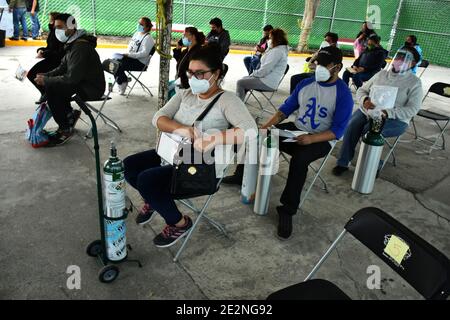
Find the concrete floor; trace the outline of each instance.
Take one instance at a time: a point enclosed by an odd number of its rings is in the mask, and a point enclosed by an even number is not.
[[[95,259],[88,257],[85,252],[86,245],[99,237],[94,163],[92,141],[82,139],[88,128],[82,121],[77,126],[77,136],[66,145],[51,149],[32,149],[24,139],[26,121],[33,113],[38,95],[31,83],[17,81],[13,76],[18,63],[27,64],[36,50],[31,47],[9,47],[0,49],[0,174],[1,178],[0,191],[0,299],[262,299],[275,290],[300,281],[306,276],[355,211],[366,206],[376,206],[389,213],[450,257],[450,200],[448,193],[450,182],[449,150],[435,150],[429,155],[425,153],[427,145],[414,139],[410,129],[396,149],[398,167],[388,164],[371,195],[363,196],[351,190],[351,172],[338,179],[330,174],[335,158],[328,162],[322,174],[329,185],[330,194],[314,187],[300,214],[295,217],[294,235],[289,241],[281,242],[275,236],[277,218],[275,209],[285,181],[276,175],[268,216],[256,216],[252,208],[240,203],[238,187],[223,186],[210,206],[211,216],[226,225],[231,239],[223,237],[207,224],[202,222],[178,264],[171,261],[177,248],[159,249],[152,245],[152,239],[163,228],[163,220],[158,217],[150,224],[140,228],[134,222],[134,215],[128,219],[128,243],[133,244],[132,256],[141,259],[144,265],[142,270],[133,265],[121,265],[121,274],[113,284],[105,285],[96,280],[99,266]],[[419,299],[420,295],[349,235],[333,254],[317,275],[335,282],[354,299]],[[157,99],[147,95],[137,87],[128,100],[115,92],[105,108],[105,113],[117,121],[124,131],[121,135],[99,121],[99,133],[102,161],[106,160],[110,140],[116,140],[120,157],[154,147],[156,132],[150,123],[157,106]],[[230,67],[224,86],[234,92],[236,80],[245,75],[241,55],[229,55],[226,60]],[[302,68],[303,58],[289,57],[291,69],[274,100],[279,105],[288,96],[290,76]],[[425,90],[435,81],[449,82],[449,70],[431,65],[422,78]],[[382,268],[381,290],[370,290],[366,287],[367,267],[375,264]],[[81,267],[81,290],[69,290],[65,284],[69,276],[66,271],[71,264]],[[143,75],[144,81],[157,93],[158,56],[151,63],[150,71]],[[418,118],[416,123],[422,135],[433,136],[437,132],[433,123]],[[128,187],[128,193],[138,208],[142,202],[135,191]],[[102,60],[117,50],[99,49]],[[286,174],[287,168],[283,163],[280,174]],[[347,59],[344,63],[349,66],[352,60]],[[256,109],[250,105],[250,110],[256,114]],[[448,103],[440,108],[448,108]]]

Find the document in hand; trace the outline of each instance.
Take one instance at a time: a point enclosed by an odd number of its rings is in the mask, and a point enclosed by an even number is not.
[[[288,138],[282,141],[285,142],[296,142],[296,138],[301,135],[308,134],[308,132],[299,130],[294,131],[288,130],[279,130],[279,134],[280,135],[278,136]]]
[[[379,110],[391,109],[394,107],[397,96],[398,91],[398,87],[386,86],[377,85],[373,85],[370,89],[370,93],[369,95],[371,102],[377,107],[374,109]]]
[[[114,53],[112,57],[112,59],[116,60],[120,60],[123,59],[123,54],[118,53]]]
[[[187,143],[189,140],[186,138],[179,135],[174,134],[170,133],[162,132],[160,136],[157,148],[157,154],[165,161],[170,164],[174,164],[174,157],[179,149],[180,143]]]

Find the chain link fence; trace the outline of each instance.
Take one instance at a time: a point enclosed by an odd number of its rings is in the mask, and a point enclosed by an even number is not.
[[[383,48],[391,49],[391,56],[403,43],[407,35],[415,33],[424,52],[424,58],[435,64],[450,66],[448,55],[450,47],[449,19],[450,15],[450,0],[321,0],[317,14],[309,40],[309,49],[316,49],[323,40],[323,35],[329,31],[337,33],[343,42],[340,48],[352,52],[352,43],[366,18],[374,23],[375,31],[381,36]],[[221,17],[225,28],[230,32],[232,43],[240,45],[253,45],[260,39],[263,27],[267,24],[282,28],[287,31],[291,48],[296,48],[300,34],[300,25],[303,15],[305,0],[174,0],[173,23],[193,25],[207,33],[210,19],[214,17]],[[54,11],[67,12],[73,14],[79,22],[80,27],[97,34],[116,36],[129,36],[136,31],[137,20],[142,16],[148,16],[154,21],[156,13],[156,0],[135,0],[128,2],[121,0],[41,0],[41,18],[45,27],[47,18],[42,15]],[[179,33],[174,33],[173,37],[180,37]],[[400,8],[400,13],[396,21],[397,12]]]

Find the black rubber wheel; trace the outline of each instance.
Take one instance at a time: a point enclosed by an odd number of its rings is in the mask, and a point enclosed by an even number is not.
[[[100,270],[99,274],[99,278],[100,282],[105,283],[110,283],[112,282],[118,277],[119,273],[119,269],[117,266],[113,265],[107,265]]]
[[[96,240],[94,241],[88,245],[86,250],[87,254],[88,255],[92,257],[96,257],[102,253],[103,249],[101,240]]]

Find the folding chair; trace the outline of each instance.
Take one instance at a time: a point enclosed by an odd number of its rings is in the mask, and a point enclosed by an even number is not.
[[[413,117],[412,122],[414,130],[415,138],[433,143],[428,152],[429,155],[433,149],[440,149],[445,150],[445,139],[444,134],[450,121],[450,117],[446,115],[441,114],[427,110],[419,110],[417,115],[434,121],[438,127],[440,132],[434,141],[424,137],[420,137],[417,132],[416,126]],[[430,92],[438,95],[443,97],[450,98],[450,95],[444,90],[450,90],[450,84],[439,82],[437,82],[432,85],[423,99],[422,104],[428,96]],[[442,145],[439,147],[437,147],[437,143],[441,137],[442,139]],[[440,121],[446,122],[441,128]]]
[[[421,77],[428,67],[429,65],[429,61],[424,59],[424,61],[423,59],[420,65],[418,65],[418,68],[422,68],[422,70],[420,74],[419,76],[418,74],[418,78],[422,78]]]
[[[444,300],[450,295],[450,262],[447,257],[422,238],[380,209],[371,207],[358,210],[349,220],[342,231],[303,282],[291,286],[280,290],[269,295],[268,300],[350,300],[349,296],[333,283],[322,279],[311,279],[326,260],[347,232],[369,249],[397,273],[427,300]]]
[[[197,216],[197,218],[193,224],[192,228],[190,229],[181,246],[178,250],[173,260],[176,263],[184,250],[187,244],[194,232],[198,224],[202,218],[205,218],[207,222],[217,229],[221,233],[228,238],[228,234],[224,226],[211,218],[206,214],[206,210],[215,195],[219,189],[223,179],[226,175],[231,163],[233,162],[236,155],[235,154],[230,161],[223,170],[222,175],[217,184],[216,192],[214,194],[207,196],[207,198],[203,205],[199,209],[194,205],[190,199],[180,199],[176,201],[182,204],[193,211]]]
[[[402,135],[395,137],[395,139],[393,143],[389,142],[385,136],[385,143],[388,147],[389,149],[383,160],[381,160],[382,163],[377,172],[377,177],[378,177],[385,166],[390,157],[392,156],[393,164],[393,166],[396,166],[396,159],[395,155],[394,150],[400,140],[401,136]]]
[[[277,88],[271,91],[259,90],[254,89],[250,90],[247,92],[247,96],[244,100],[245,105],[246,104],[252,95],[257,102],[262,112],[265,112],[270,113],[272,112],[266,109],[265,109],[263,105],[260,100],[259,100],[255,94],[255,92],[259,92],[267,101],[267,104],[271,104],[269,105],[276,111],[278,110],[276,106],[273,104],[271,100],[277,91],[287,73],[288,73],[289,69],[289,64],[288,64],[282,77],[277,86]],[[266,95],[266,94],[270,94],[271,95]]]
[[[330,157],[332,152],[334,149],[337,143],[336,141],[332,141],[331,147],[330,150],[327,155],[323,158],[322,159],[318,168],[314,167],[311,162],[309,166],[309,168],[313,170],[314,174],[313,178],[306,191],[302,196],[298,209],[300,209],[307,198],[309,194],[317,179],[319,179],[322,183],[323,187],[321,188],[327,193],[329,193],[326,181],[322,178],[320,174],[326,163]],[[285,153],[280,151],[281,156],[283,157],[285,161],[289,163],[289,159],[288,159],[286,154]]]
[[[138,71],[139,73],[137,77],[131,73],[134,71],[130,71],[126,70],[127,75],[135,80],[132,86],[131,86],[129,91],[126,97],[128,98],[137,83],[139,83],[144,91],[146,91],[151,95],[149,96],[153,97],[153,95],[149,88],[146,86],[139,80],[143,72],[146,72],[148,69],[149,64],[150,66],[151,59],[154,54],[156,50],[156,44],[151,50],[149,55],[147,64],[144,67],[141,71]]]
[[[98,118],[101,118],[105,124],[120,132],[121,133],[122,131],[116,122],[107,116],[102,112],[105,105],[108,100],[111,100],[110,94],[115,83],[115,80],[112,86],[108,86],[108,90],[107,94],[98,99],[94,100],[83,101],[87,107],[89,107],[95,115],[94,119],[96,122]],[[104,71],[109,73],[115,76],[120,65],[116,60],[105,60],[102,64]],[[88,124],[87,122],[80,118],[84,122],[89,125],[89,129],[85,136],[86,139],[92,138],[92,124]],[[96,108],[87,102],[99,102],[101,101],[102,103],[99,109]]]

